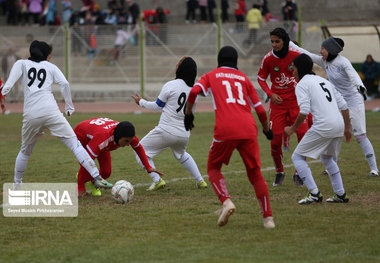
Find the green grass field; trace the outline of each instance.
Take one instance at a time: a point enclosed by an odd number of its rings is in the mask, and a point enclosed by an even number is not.
[[[211,187],[204,190],[196,189],[195,182],[174,158],[168,149],[155,159],[156,168],[165,173],[167,186],[164,190],[151,193],[144,190],[151,182],[150,177],[142,171],[135,159],[132,148],[128,147],[112,152],[113,172],[109,182],[125,179],[136,185],[134,201],[125,205],[114,203],[109,191],[103,191],[103,196],[99,198],[88,196],[79,200],[79,216],[74,218],[11,218],[0,216],[0,262],[197,262],[368,262],[380,262],[380,178],[368,178],[369,167],[356,140],[348,144],[343,143],[339,162],[345,188],[351,201],[346,204],[319,204],[300,206],[296,202],[307,194],[307,189],[295,186],[292,180],[294,170],[290,157],[296,145],[295,136],[291,139],[291,151],[283,154],[287,175],[282,187],[272,188],[274,174],[269,143],[260,132],[259,138],[263,175],[267,181],[276,228],[269,230],[263,228],[259,205],[246,176],[243,164],[238,153],[234,152],[229,166],[223,168],[228,188],[237,209],[227,225],[221,228],[217,226],[217,216],[213,213],[221,206]],[[48,133],[38,141],[30,159],[23,182],[74,182],[79,167],[74,156],[62,142]],[[0,117],[0,183],[13,182],[14,161],[19,150],[22,119],[21,113]],[[209,146],[212,138],[214,118],[213,113],[197,113],[195,117],[195,128],[192,133],[188,150],[197,163],[202,174],[206,175],[206,166]],[[141,138],[158,123],[159,114],[137,114],[74,114],[69,120],[73,127],[83,120],[95,117],[108,117],[119,121],[130,120],[136,127],[137,136]],[[380,155],[380,113],[367,112],[367,123],[368,135],[379,158]],[[333,194],[328,177],[319,175],[324,169],[320,162],[314,162],[310,165],[316,181],[325,199]]]

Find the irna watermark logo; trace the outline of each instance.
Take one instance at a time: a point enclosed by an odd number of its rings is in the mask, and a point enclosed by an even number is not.
[[[7,217],[74,217],[78,215],[78,200],[76,187],[78,186],[74,183],[25,183],[15,189],[13,183],[7,183],[3,185],[3,215]]]

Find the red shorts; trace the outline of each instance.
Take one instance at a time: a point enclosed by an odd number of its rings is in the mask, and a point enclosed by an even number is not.
[[[270,127],[275,135],[279,135],[284,133],[284,128],[293,124],[297,118],[297,117],[299,113],[299,108],[298,106],[296,107],[271,107],[269,113]],[[306,133],[308,129],[308,119],[306,118],[305,120],[297,130],[296,132],[299,133]]]
[[[242,158],[244,163],[247,168],[260,168],[261,166],[259,151],[259,146],[256,137],[251,139],[234,140],[222,141],[218,141],[214,139],[211,145],[208,158],[208,168],[220,168],[224,164],[228,165],[231,155],[236,148]]]

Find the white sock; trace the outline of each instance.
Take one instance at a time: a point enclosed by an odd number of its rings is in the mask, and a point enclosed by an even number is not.
[[[99,171],[94,161],[87,152],[76,137],[71,137],[73,138],[60,138],[63,143],[73,152],[76,157],[78,161],[87,171],[93,178],[97,177],[99,175]]]
[[[345,191],[343,185],[341,174],[339,170],[339,168],[332,156],[322,155],[320,157],[322,163],[325,167],[329,173],[329,177],[332,185],[333,190],[336,194],[341,195],[345,193]]]
[[[22,181],[23,176],[27,166],[28,160],[30,156],[24,154],[20,151],[18,154],[18,156],[16,157],[14,173],[14,182],[17,183],[21,183]]]
[[[372,170],[378,171],[375,154],[374,151],[373,147],[371,143],[367,137],[363,138],[365,139],[360,139],[359,143],[366,158],[370,168]]]
[[[196,163],[195,162],[191,155],[186,152],[185,152],[182,157],[179,161],[183,166],[185,169],[189,171],[192,176],[196,179],[197,183],[203,179],[202,175],[201,175]]]
[[[160,175],[154,172],[150,172],[152,173],[149,173],[150,177],[151,177],[152,181],[156,183],[160,181]],[[137,153],[135,152],[134,151],[136,159],[140,166],[145,170],[145,168],[140,159]],[[151,167],[155,168],[155,166],[153,160],[154,159],[152,159],[147,156],[148,160],[149,163]]]
[[[298,154],[294,152],[291,157],[295,167],[300,177],[310,192],[315,189],[319,189],[318,188],[314,180],[310,169],[305,159],[305,157]]]

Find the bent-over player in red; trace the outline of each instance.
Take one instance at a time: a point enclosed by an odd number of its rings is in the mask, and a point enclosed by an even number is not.
[[[258,74],[258,83],[270,99],[270,111],[269,115],[270,121],[270,126],[273,132],[274,137],[271,141],[271,153],[274,163],[276,171],[276,177],[273,186],[278,186],[282,184],[285,176],[282,160],[283,153],[282,150],[282,143],[284,131],[284,127],[289,123],[293,124],[298,116],[299,110],[295,93],[295,87],[297,83],[293,75],[292,66],[293,59],[298,56],[300,52],[289,46],[289,36],[283,28],[277,28],[270,32],[270,36],[273,49],[264,56]],[[309,128],[306,119],[296,131],[298,143]],[[296,171],[293,178],[296,183],[301,181]],[[269,75],[272,84],[270,89],[266,81]]]
[[[97,159],[99,164],[99,170],[102,177],[107,179],[111,174],[112,168],[110,151],[116,150],[120,147],[131,146],[141,160],[147,172],[155,172],[163,176],[163,174],[150,166],[147,157],[143,148],[135,134],[135,128],[130,122],[126,121],[120,122],[107,118],[95,118],[83,121],[75,127],[74,131],[80,142],[90,155],[92,159]],[[93,180],[90,174],[81,166],[78,173],[78,195],[80,196],[86,194],[85,183],[90,188],[93,195],[100,196],[101,194],[100,190],[95,188],[91,182]]]
[[[261,165],[259,153],[259,147],[257,139],[257,127],[253,116],[251,112],[251,107],[254,108],[258,116],[263,127],[263,131],[269,140],[273,135],[269,127],[265,110],[260,101],[253,85],[246,75],[237,69],[237,64],[238,56],[237,52],[233,47],[225,46],[220,51],[218,55],[218,67],[202,76],[200,80],[194,85],[189,95],[187,102],[185,120],[185,126],[187,130],[193,128],[193,121],[194,117],[192,113],[193,106],[197,95],[203,93],[204,95],[211,94],[214,106],[215,116],[214,137],[209,152],[207,170],[210,182],[220,201],[223,205],[222,209],[218,210],[220,216],[218,220],[218,225],[223,226],[227,224],[229,216],[233,214],[236,208],[232,201],[229,193],[227,189],[226,182],[221,172],[221,168],[223,164],[228,165],[232,152],[236,149],[238,150],[246,168],[248,178],[254,189],[262,210],[265,228],[273,228],[275,227],[270,206],[268,188],[260,169]]]

